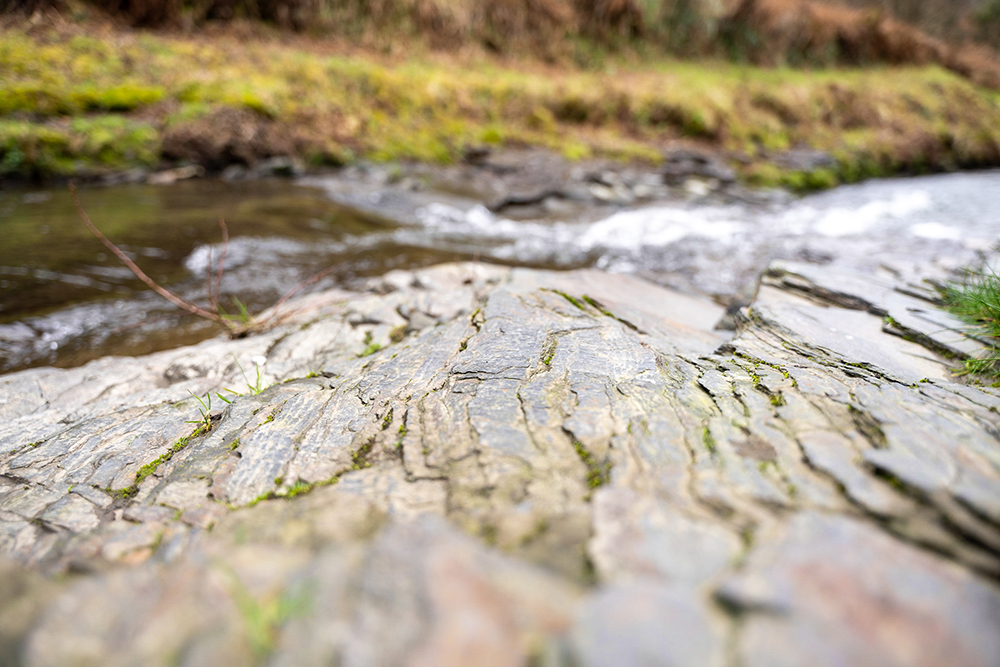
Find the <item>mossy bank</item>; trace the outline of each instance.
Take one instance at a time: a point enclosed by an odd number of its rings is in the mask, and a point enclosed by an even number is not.
[[[358,159],[454,162],[474,147],[531,145],[552,148],[573,159],[595,156],[658,163],[665,149],[688,142],[719,152],[752,184],[815,189],[875,176],[1000,165],[1000,94],[937,67],[885,67],[849,70],[766,69],[717,61],[688,62],[630,55],[604,56],[592,68],[496,58],[481,54],[443,54],[416,47],[405,58],[342,48],[276,34],[248,41],[233,31],[205,38],[115,30],[98,31],[98,37],[66,28],[0,32],[0,179],[90,177],[132,169],[195,163],[212,170],[273,156],[293,156],[312,166],[337,165]],[[787,159],[791,149],[821,150],[833,158],[818,162]]]

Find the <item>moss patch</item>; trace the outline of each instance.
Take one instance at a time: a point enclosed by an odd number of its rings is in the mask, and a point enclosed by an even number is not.
[[[594,456],[581,442],[574,440],[573,445],[580,459],[587,468],[587,475],[586,480],[588,488],[592,490],[604,485],[610,481],[611,463],[606,461],[602,462],[598,461]]]
[[[200,425],[194,432],[176,442],[163,454],[156,459],[142,466],[137,472],[132,484],[120,490],[107,489],[108,494],[127,500],[132,498],[137,494],[142,483],[157,470],[160,465],[168,461],[177,453],[187,447],[191,440],[207,433],[209,429]]]

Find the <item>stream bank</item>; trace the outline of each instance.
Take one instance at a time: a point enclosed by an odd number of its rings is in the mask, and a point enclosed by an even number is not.
[[[576,161],[593,157],[658,165],[676,148],[693,148],[714,154],[746,184],[815,190],[874,177],[1000,166],[1000,106],[996,92],[934,66],[914,65],[816,71],[757,67],[715,60],[689,61],[621,54],[591,68],[477,54],[435,52],[404,41],[406,54],[372,53],[349,43],[220,31],[211,38],[126,30],[64,21],[23,31],[5,27],[0,38],[0,179],[144,179],[164,169],[285,171],[353,164],[358,160],[457,163],[488,148],[545,147]]]

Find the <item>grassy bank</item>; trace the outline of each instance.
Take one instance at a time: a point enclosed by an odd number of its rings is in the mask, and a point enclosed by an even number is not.
[[[294,155],[313,165],[338,164],[356,159],[457,161],[470,146],[540,144],[575,158],[592,156],[659,161],[665,148],[688,142],[723,152],[749,182],[806,189],[888,174],[1000,165],[1000,95],[935,66],[812,71],[762,68],[716,61],[684,62],[652,58],[606,56],[587,68],[422,51],[415,57],[341,51],[301,38],[240,39],[233,31],[207,39],[110,30],[95,38],[79,31],[55,29],[28,34],[14,30],[0,31],[0,177],[69,177],[188,161],[214,169],[276,155]],[[795,147],[829,151],[836,163],[804,171],[784,154]]]

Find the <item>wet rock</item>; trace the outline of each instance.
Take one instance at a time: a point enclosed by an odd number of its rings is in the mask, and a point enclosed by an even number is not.
[[[558,155],[539,150],[508,151],[497,155],[491,155],[478,163],[480,167],[485,167],[495,175],[490,185],[496,194],[489,198],[488,208],[492,211],[499,211],[512,206],[522,206],[540,203],[550,196],[559,196],[568,178],[569,167],[566,161]]]
[[[168,185],[183,180],[200,177],[204,175],[205,171],[203,167],[199,165],[190,165],[172,169],[160,171],[149,175],[146,179],[147,183],[153,185]]]
[[[667,153],[664,157],[664,162],[661,169],[664,181],[671,185],[680,185],[693,177],[712,179],[725,184],[736,183],[736,173],[715,156],[692,149],[677,149]]]
[[[220,174],[220,178],[226,181],[238,181],[250,177],[250,171],[243,165],[237,164],[233,164],[226,167]]]
[[[271,176],[290,177],[299,176],[305,173],[305,167],[299,160],[286,156],[276,156],[258,162],[251,171],[254,176]]]
[[[732,334],[713,330],[723,307],[629,277],[588,270],[563,273],[459,264],[385,275],[360,292],[331,291],[302,297],[273,331],[242,340],[217,340],[141,358],[108,358],[74,369],[37,369],[0,377],[0,553],[13,560],[11,581],[32,581],[10,596],[33,611],[11,630],[0,612],[0,642],[17,646],[24,664],[188,664],[497,665],[740,664],[995,664],[1000,589],[1000,393],[955,382],[945,351],[962,349],[934,328],[947,320],[920,292],[914,271],[872,276],[790,264],[774,264],[752,302],[738,313]],[[211,395],[225,387],[240,391],[207,410],[189,394]],[[264,356],[260,392],[238,369]],[[906,337],[886,329],[892,313]]]
[[[101,183],[105,185],[113,185],[130,184],[146,182],[149,175],[147,170],[142,168],[137,168],[102,176]]]
[[[830,169],[836,166],[836,159],[827,152],[807,149],[793,149],[774,155],[771,159],[777,165],[785,169],[808,172],[823,168]]]

